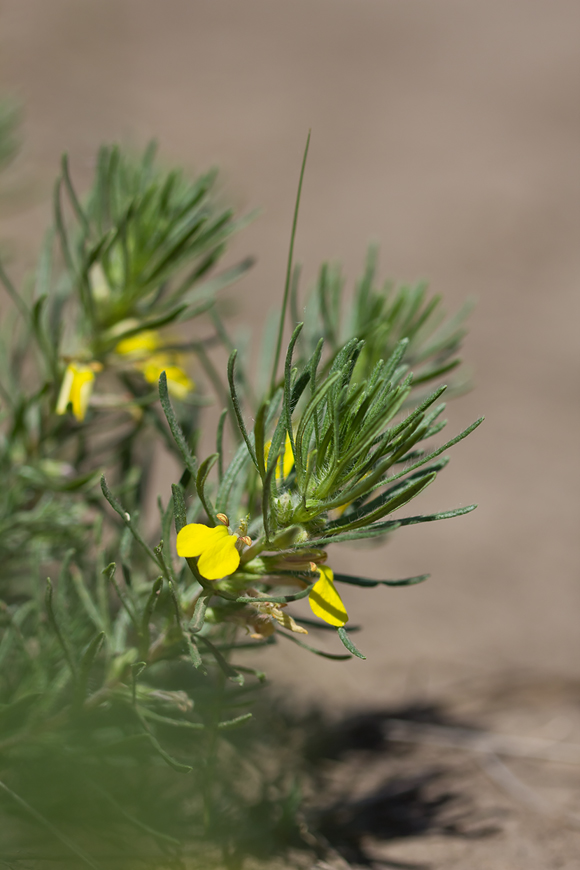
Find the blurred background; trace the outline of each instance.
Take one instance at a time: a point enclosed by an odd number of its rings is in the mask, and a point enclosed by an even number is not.
[[[479,510],[460,519],[399,530],[385,548],[341,549],[340,570],[380,578],[432,573],[426,585],[345,594],[352,620],[366,627],[356,640],[369,659],[342,666],[282,647],[268,668],[307,699],[325,699],[336,708],[380,706],[409,698],[461,693],[467,684],[510,673],[577,680],[580,656],[578,557],[578,317],[580,305],[579,52],[580,5],[572,0],[438,0],[162,0],[0,0],[0,91],[16,98],[24,106],[23,149],[10,175],[0,225],[21,271],[31,267],[50,212],[51,187],[65,149],[80,190],[88,185],[98,144],[110,140],[141,147],[153,136],[159,140],[162,158],[192,171],[220,165],[224,194],[243,212],[259,207],[262,213],[234,244],[230,257],[255,254],[257,265],[234,292],[244,320],[257,330],[281,297],[296,184],[307,131],[313,130],[296,244],[306,287],[323,259],[342,260],[351,284],[360,272],[369,240],[381,243],[381,275],[407,281],[426,278],[452,311],[470,296],[478,302],[463,353],[476,389],[449,406],[449,438],[482,413],[486,424],[452,451],[451,466],[416,507],[426,512],[477,502]]]

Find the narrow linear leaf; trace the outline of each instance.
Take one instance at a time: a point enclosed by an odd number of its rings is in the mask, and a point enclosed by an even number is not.
[[[253,718],[253,713],[246,713],[232,719],[219,722],[217,726],[219,730],[227,730],[236,728],[246,723]]]
[[[220,415],[216,432],[216,451],[218,454],[218,483],[221,484],[224,475],[223,464],[223,440],[225,423],[229,409],[224,408]]]
[[[154,712],[146,707],[142,707],[139,711],[143,717],[167,726],[199,731],[207,729],[203,723],[196,723],[181,719],[174,719]]]
[[[150,645],[150,630],[149,625],[153,614],[157,605],[163,584],[163,577],[159,576],[155,581],[144,608],[141,622],[142,654],[144,658],[147,658]]]
[[[104,620],[97,606],[93,601],[78,567],[73,563],[70,567],[70,576],[79,599],[83,606],[87,615],[93,623],[96,629],[100,631],[105,631],[106,627]]]
[[[0,280],[22,316],[27,323],[30,322],[31,315],[26,304],[16,289],[5,271],[0,260]]]
[[[81,661],[77,691],[77,701],[79,705],[84,702],[86,695],[88,681],[91,669],[102,647],[105,637],[105,632],[101,631],[93,638],[87,647],[82,657]]]
[[[430,515],[422,515],[404,518],[397,520],[378,522],[368,527],[328,537],[314,538],[304,542],[294,543],[294,549],[300,549],[314,547],[323,547],[333,543],[349,540],[357,540],[369,538],[391,532],[400,527],[410,525],[441,520],[464,515],[469,513],[477,508],[476,504]]]
[[[159,379],[159,392],[160,400],[163,411],[176,444],[184,460],[186,467],[195,478],[197,471],[197,463],[186,441],[184,434],[178,421],[170,401],[167,384],[167,377],[165,372],[162,372]]]
[[[143,735],[138,735],[145,739],[145,737],[158,755],[163,758],[169,766],[177,772],[184,773],[190,773],[193,769],[191,766],[183,764],[178,761],[165,751],[159,742],[149,730],[145,721],[139,713],[138,716],[144,730]]]
[[[192,616],[188,626],[188,631],[194,634],[199,632],[204,625],[206,610],[213,593],[209,590],[201,593],[196,602]]]
[[[306,626],[309,628],[330,632],[336,631],[336,627],[320,620],[317,620],[302,616],[298,616],[294,618],[298,624]],[[361,626],[355,625],[351,625],[349,622],[348,630],[350,634],[361,630]],[[334,579],[336,579],[336,575],[334,575]]]
[[[334,573],[334,580],[340,582],[361,587],[376,587],[381,585],[393,587],[415,585],[423,582],[429,578],[430,574],[419,575],[412,577],[402,579],[390,580],[379,580],[356,577],[348,575]],[[349,631],[353,630],[350,626]]]
[[[262,595],[258,597],[244,596],[239,597],[236,599],[237,603],[280,603],[278,604],[289,603],[299,600],[308,596],[318,581],[318,576],[317,580],[299,592],[284,596],[272,596]]]
[[[124,592],[121,588],[116,578],[116,563],[112,562],[103,569],[102,573],[114,587],[120,602],[130,619],[137,632],[139,632],[141,627],[139,620],[136,615],[133,608]]]
[[[298,323],[293,332],[289,343],[285,361],[284,378],[284,391],[283,398],[286,421],[286,429],[289,437],[293,455],[295,456],[297,462],[301,462],[301,456],[296,456],[296,448],[291,418],[292,414],[291,402],[292,400],[292,390],[291,386],[292,372],[292,358],[294,349],[304,325],[303,323]]]
[[[61,156],[61,162],[62,174],[65,186],[69,199],[77,217],[83,228],[86,235],[89,231],[89,226],[87,218],[81,206],[73,186],[69,169],[68,155],[66,153]]]
[[[347,650],[355,656],[361,659],[366,660],[366,656],[361,653],[355,645],[350,639],[348,634],[344,626],[340,626],[337,631],[339,638]]]
[[[196,478],[196,489],[200,500],[212,525],[215,526],[218,522],[215,509],[206,491],[206,482],[211,470],[219,457],[219,454],[214,453],[205,460],[200,466]]]
[[[208,649],[213,656],[220,669],[228,679],[243,685],[244,681],[243,675],[237,672],[227,661],[215,646],[204,636],[199,635],[199,638]]]
[[[284,327],[285,317],[290,293],[293,262],[293,255],[294,247],[302,188],[306,164],[310,142],[311,132],[309,131],[304,152],[296,198],[287,265],[286,276],[283,300],[280,317],[276,347],[272,368],[270,387],[270,395],[274,395],[275,389],[277,371],[280,357]]]
[[[203,669],[203,661],[197,645],[194,639],[190,635],[189,633],[185,632],[184,635],[186,642],[189,656],[192,663],[196,669]]]
[[[132,522],[130,514],[127,512],[112,494],[109,488],[104,475],[101,476],[101,487],[103,494],[110,505],[123,521],[130,530],[133,536],[152,560],[159,564],[162,569],[164,566],[160,562],[153,550],[146,543]]]
[[[50,625],[56,636],[74,679],[77,680],[77,667],[68,645],[58,625],[55,615],[53,605],[53,589],[51,579],[47,578],[45,601],[48,618]]]
[[[351,654],[334,654],[323,651],[309,645],[298,639],[292,634],[281,631],[277,631],[277,635],[283,637],[302,648],[319,656],[332,660],[341,661],[353,658]]]
[[[238,351],[234,349],[231,354],[228,361],[228,379],[230,390],[231,399],[239,430],[244,440],[249,454],[254,464],[259,472],[259,466],[255,451],[244,422],[235,384],[235,365]]]
[[[174,519],[175,529],[178,534],[187,523],[186,506],[182,487],[178,484],[172,484],[172,491],[174,510]]]

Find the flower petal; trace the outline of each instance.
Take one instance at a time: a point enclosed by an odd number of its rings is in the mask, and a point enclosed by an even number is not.
[[[209,580],[217,580],[234,573],[240,564],[240,553],[235,546],[238,536],[229,534],[226,528],[222,526],[210,531],[223,531],[227,537],[220,536],[218,540],[214,540],[210,546],[204,549],[198,561],[198,570],[203,577]]]
[[[144,358],[159,348],[160,342],[159,334],[154,330],[144,330],[120,341],[114,350],[119,354],[133,358]]]
[[[171,362],[169,355],[157,354],[147,362],[140,366],[142,372],[146,380],[150,383],[157,385],[161,373],[165,370],[167,381],[168,391],[179,400],[184,400],[190,392],[194,390],[195,384],[181,367]]]
[[[65,371],[56,407],[56,414],[63,415],[66,413],[68,405],[70,401],[71,392],[74,379],[74,373],[71,365],[68,365]]]
[[[205,548],[210,547],[216,539],[216,532],[220,537],[223,535],[228,536],[228,530],[223,526],[219,526],[215,528],[210,528],[204,524],[191,523],[183,527],[178,534],[176,545],[178,556],[187,558],[192,557],[199,556]]]
[[[348,614],[333,582],[333,571],[325,566],[318,566],[320,578],[315,585],[309,595],[309,603],[314,614],[329,624],[336,626],[343,626],[348,620]]]
[[[66,369],[56,407],[56,413],[61,415],[65,413],[69,403],[72,405],[72,412],[80,423],[86,415],[95,377],[93,367],[83,363],[71,362]]]
[[[282,468],[283,478],[286,479],[290,473],[294,465],[295,460],[293,454],[291,441],[287,432],[283,456]],[[279,476],[279,469],[277,469],[277,476]]]
[[[177,535],[177,552],[179,556],[187,558],[199,556],[197,567],[200,573],[205,579],[212,580],[220,579],[233,573],[240,564],[240,554],[235,545],[239,535],[231,535],[227,528],[223,525],[210,528],[203,524],[194,524],[185,525]]]

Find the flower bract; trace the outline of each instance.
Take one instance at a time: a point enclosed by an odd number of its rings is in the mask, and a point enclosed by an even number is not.
[[[94,368],[89,364],[77,362],[70,362],[66,368],[56,407],[56,413],[64,416],[70,403],[72,407],[72,413],[79,422],[83,421],[87,411],[95,377]]]
[[[250,620],[253,629],[253,633],[251,636],[255,639],[263,639],[272,635],[275,630],[274,620],[282,627],[294,633],[304,634],[308,634],[307,630],[296,623],[294,619],[283,609],[287,605],[279,605],[269,602],[264,602],[260,603],[259,600],[251,608],[258,612],[255,616],[253,620]]]
[[[203,578],[210,580],[217,580],[234,573],[238,568],[240,561],[240,554],[236,546],[238,535],[231,534],[225,526],[221,525],[211,528],[203,524],[192,523],[184,526],[178,534],[176,543],[178,556],[187,558],[198,557],[197,569]]]
[[[309,594],[309,604],[314,614],[329,624],[339,627],[345,625],[348,620],[348,614],[334,584],[334,575],[331,568],[319,565],[318,570],[320,577]]]

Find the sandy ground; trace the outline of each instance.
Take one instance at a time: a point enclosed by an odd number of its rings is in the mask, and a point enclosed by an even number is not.
[[[484,412],[486,424],[453,452],[453,462],[422,504],[425,511],[478,502],[477,512],[451,522],[402,530],[384,550],[344,550],[342,570],[396,578],[431,571],[431,581],[413,589],[371,591],[347,597],[354,619],[366,627],[359,641],[370,659],[342,666],[280,651],[270,669],[307,699],[322,699],[336,708],[370,708],[417,699],[443,699],[453,707],[473,685],[539,686],[532,713],[508,690],[484,726],[522,735],[546,734],[561,719],[560,735],[580,741],[577,681],[579,675],[578,478],[577,431],[580,189],[579,172],[580,5],[572,0],[438,0],[244,0],[0,0],[0,88],[23,101],[25,146],[12,176],[17,194],[2,211],[0,230],[27,263],[49,215],[49,191],[61,151],[68,150],[79,185],[87,182],[101,139],[141,145],[155,135],[165,158],[194,170],[217,162],[223,169],[223,185],[240,209],[262,208],[262,215],[238,240],[232,255],[253,252],[258,265],[237,291],[249,322],[259,323],[280,297],[297,173],[308,128],[313,133],[296,247],[308,282],[323,259],[340,259],[353,281],[370,239],[381,242],[383,274],[405,280],[427,277],[453,310],[469,295],[478,301],[464,355],[475,374],[476,390],[454,403],[449,413],[451,434]],[[527,806],[522,824],[507,822],[503,834],[462,844],[416,839],[392,847],[391,858],[436,868],[580,868],[580,833]],[[558,788],[558,771],[539,767],[531,780]],[[567,689],[550,695],[541,688],[552,683]]]

